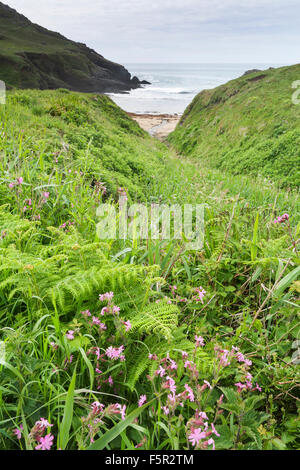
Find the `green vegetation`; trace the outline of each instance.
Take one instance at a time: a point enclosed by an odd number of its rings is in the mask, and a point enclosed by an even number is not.
[[[176,130],[169,138],[180,152],[198,160],[204,165],[220,169],[235,174],[261,175],[286,187],[299,188],[300,182],[300,155],[299,151],[300,135],[299,127],[300,121],[300,107],[292,103],[292,95],[295,91],[292,87],[292,83],[300,78],[300,65],[293,66],[253,73],[231,81],[226,84],[211,90],[205,90],[198,94],[186,110]]]
[[[191,161],[151,138],[107,97],[72,93],[63,90],[10,92],[5,106],[0,106],[0,331],[0,449],[60,448],[65,449],[184,449],[188,448],[247,449],[299,449],[299,374],[297,354],[300,331],[299,318],[299,196],[296,191],[279,189],[275,183],[250,176],[236,176],[203,166],[200,160]],[[126,193],[130,202],[205,204],[205,246],[199,251],[186,251],[183,240],[100,240],[96,231],[96,210],[101,202],[118,205],[118,195]],[[275,224],[273,219],[285,213],[290,216]],[[183,138],[183,125],[171,139]],[[206,429],[212,434],[199,438],[199,429]]]

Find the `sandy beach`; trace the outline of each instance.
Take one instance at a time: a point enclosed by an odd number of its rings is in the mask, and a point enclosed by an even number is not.
[[[143,114],[127,113],[131,118],[138,122],[141,128],[148,132],[154,137],[160,140],[164,140],[171,132],[173,132],[181,117],[180,115],[176,115],[162,114],[158,115],[148,114]]]

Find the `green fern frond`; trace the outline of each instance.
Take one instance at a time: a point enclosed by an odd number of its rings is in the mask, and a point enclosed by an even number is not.
[[[178,315],[179,311],[178,307],[172,304],[169,304],[163,300],[158,303],[148,305],[144,310],[136,314],[132,314],[130,318],[132,325],[132,331],[138,330],[141,333],[152,333],[163,336],[167,340],[172,337],[172,331],[177,327],[178,321]]]
[[[191,352],[194,348],[194,343],[193,343],[187,339],[185,331],[185,326],[182,326],[173,331],[173,335],[169,341],[167,341],[161,337],[153,336],[155,335],[149,336],[143,341],[143,344],[138,343],[134,343],[132,347],[127,351],[126,358],[129,373],[127,379],[127,384],[131,390],[133,390],[137,382],[146,370],[150,376],[153,376],[157,367],[157,361],[150,360],[148,357],[149,353],[155,353],[160,358],[164,357],[168,352],[171,357],[179,353],[180,355],[182,351]]]

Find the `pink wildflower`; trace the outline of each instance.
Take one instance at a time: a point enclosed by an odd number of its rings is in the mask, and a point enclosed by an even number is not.
[[[250,366],[252,365],[252,361],[246,358],[241,352],[237,352],[236,355],[236,359],[237,357],[238,362],[242,362],[246,364],[244,365]]]
[[[218,401],[217,400],[218,405],[221,405],[223,401],[224,397],[224,394],[221,394],[221,395]]]
[[[177,286],[175,284],[174,286],[170,286],[170,289],[173,296],[173,298],[177,290]]]
[[[198,410],[198,417],[202,418],[203,420],[207,420],[208,422],[208,418],[205,412],[199,412]]]
[[[196,347],[203,346],[205,345],[204,340],[201,336],[199,336],[195,335],[196,345]]]
[[[242,390],[247,388],[245,384],[243,384],[240,382],[239,382],[234,385],[237,387],[237,390],[240,394],[242,391]]]
[[[123,345],[118,348],[115,348],[111,346],[108,348],[106,350],[105,354],[111,359],[116,360],[119,358],[120,358],[122,351],[123,353],[124,347]]]
[[[212,445],[213,446],[212,450],[215,450],[215,443],[213,438],[210,438],[207,442],[208,445]]]
[[[236,357],[239,363],[240,362],[244,362],[245,358],[243,354],[241,352],[237,352]]]
[[[174,395],[176,391],[176,387],[174,379],[168,376],[167,375],[167,380],[164,384],[163,386],[164,388],[168,388]]]
[[[105,407],[104,406],[104,405],[97,401],[93,402],[91,406],[93,414],[96,415],[103,411]]]
[[[41,437],[39,441],[39,446],[38,444],[35,448],[35,450],[50,450],[53,444],[54,436],[50,434],[49,434],[44,437]]]
[[[108,382],[111,386],[115,383],[114,382],[111,376],[109,376],[108,381]]]
[[[206,293],[206,291],[201,287],[199,288],[197,288],[196,291],[198,294],[199,298],[194,298],[194,300],[199,301],[203,304],[203,299]]]
[[[215,428],[215,427],[213,423],[211,424],[212,432],[213,433],[218,437],[220,437],[220,435]]]
[[[20,427],[13,430],[13,432],[16,436],[18,440],[20,440],[22,436],[23,426],[24,425],[20,425]]]
[[[249,372],[246,377],[246,385],[248,389],[252,389],[253,385],[252,387],[252,378],[253,378],[251,374]]]
[[[186,362],[185,360],[184,367],[189,369],[190,371],[192,368],[192,362],[188,360]]]
[[[107,307],[103,307],[100,313],[103,317],[104,314],[109,312],[109,308]]]
[[[166,372],[164,368],[161,366],[160,366],[158,370],[157,369],[156,374],[160,376],[161,377],[163,377],[164,376]]]
[[[106,301],[104,300],[111,301],[114,295],[114,293],[112,292],[108,292],[104,294],[100,294],[99,297],[100,301]]]
[[[206,436],[206,432],[203,431],[199,428],[193,429],[193,427],[189,436],[188,435],[188,439],[192,444],[194,446],[198,446],[201,440],[205,438]]]
[[[122,420],[125,420],[126,406],[127,405],[123,405],[123,406],[119,404],[118,403],[117,407],[120,411],[121,416]]]
[[[88,310],[84,311],[82,311],[81,314],[86,317],[90,317],[91,315],[90,311]]]
[[[143,406],[143,404],[145,404],[147,400],[147,396],[145,395],[141,395],[139,399],[138,404],[139,407]]]
[[[153,360],[157,360],[158,358],[156,354],[151,354],[151,352],[148,356],[149,359]]]
[[[204,382],[212,391],[212,386],[211,385],[208,381],[204,380]]]
[[[173,393],[169,394],[168,395],[167,397],[171,405],[174,406],[176,402],[176,397],[175,393],[171,394]]]
[[[125,331],[128,332],[132,327],[131,323],[128,319],[125,323],[124,321],[125,329]]]
[[[195,400],[193,391],[189,385],[187,384],[185,384],[185,388],[188,393],[188,397],[191,402],[195,402],[193,401]]]
[[[66,334],[67,339],[72,340],[74,339],[74,332],[73,330],[69,330]]]
[[[220,358],[220,364],[224,366],[224,367],[230,365],[229,356],[229,351],[227,350],[221,350],[222,354],[223,353]]]
[[[275,225],[277,223],[284,223],[284,222],[289,220],[289,214],[286,213],[281,216],[278,216],[277,219],[274,220]]]
[[[94,352],[95,356],[96,354],[98,361],[100,358],[100,348],[99,347],[95,347]]]

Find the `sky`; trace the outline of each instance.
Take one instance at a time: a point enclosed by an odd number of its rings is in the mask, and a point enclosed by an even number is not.
[[[1,0],[26,16],[35,23],[61,33],[70,39],[84,43],[109,59],[123,64],[134,63],[259,63],[290,64],[299,63],[300,7],[300,0],[128,0]]]

